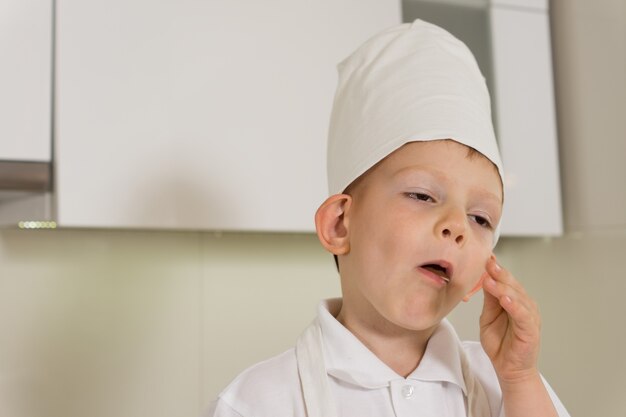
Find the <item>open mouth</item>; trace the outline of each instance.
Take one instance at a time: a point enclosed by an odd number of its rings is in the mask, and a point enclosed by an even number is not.
[[[446,283],[450,282],[450,277],[451,273],[450,268],[445,265],[437,263],[429,263],[427,264],[421,265],[421,268],[425,269],[434,273],[442,278]]]

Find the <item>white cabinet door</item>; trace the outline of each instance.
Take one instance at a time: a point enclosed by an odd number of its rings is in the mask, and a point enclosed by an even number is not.
[[[561,235],[563,230],[552,63],[548,9],[547,0],[415,0],[403,0],[404,20],[422,18],[444,27],[468,45],[474,54],[490,88],[496,132],[504,165],[505,201],[501,232],[503,236],[534,236]]]
[[[260,1],[134,0],[65,0],[57,3],[56,183],[58,223],[63,226],[280,231],[313,231],[313,213],[326,196],[325,153],[328,121],[336,82],[336,64],[374,33],[401,21],[399,0],[322,0],[307,2],[284,0]]]
[[[0,70],[0,161],[32,161],[49,162],[51,158],[51,124],[52,32],[52,0],[0,0],[0,55],[1,59]]]
[[[505,203],[502,228],[502,233],[509,236],[562,235],[562,217],[553,80],[549,22],[547,9],[538,7],[509,7],[513,0],[499,1],[504,4],[492,7],[490,17],[491,23],[494,64],[497,129],[505,172]]]

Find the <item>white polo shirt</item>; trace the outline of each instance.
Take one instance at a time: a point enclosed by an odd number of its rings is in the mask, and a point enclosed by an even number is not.
[[[495,372],[489,359],[478,342],[464,342],[460,344],[451,326],[439,326],[430,339],[423,357],[418,367],[406,378],[399,375],[385,364],[368,349],[349,331],[335,319],[332,313],[337,314],[341,304],[340,298],[321,302],[318,311],[318,317],[322,333],[325,363],[331,390],[337,409],[337,415],[348,417],[453,417],[466,416],[465,385],[461,368],[459,349],[464,350],[472,371],[481,383],[487,395],[492,417],[504,417],[501,400],[501,393]],[[293,348],[279,355],[250,367],[239,375],[219,396],[209,409],[205,417],[306,417],[303,395],[297,367],[295,350]],[[570,417],[564,407],[548,384],[544,381],[560,417]]]

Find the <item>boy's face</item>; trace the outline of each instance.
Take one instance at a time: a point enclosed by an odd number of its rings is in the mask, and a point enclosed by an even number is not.
[[[345,312],[371,325],[394,325],[409,330],[432,330],[479,282],[491,253],[495,227],[501,217],[502,193],[500,178],[494,165],[480,153],[469,158],[467,147],[451,140],[408,143],[394,152],[359,179],[351,193],[353,201],[346,219],[349,236],[349,252],[341,256],[340,263]],[[428,264],[438,264],[446,268],[444,273]]]

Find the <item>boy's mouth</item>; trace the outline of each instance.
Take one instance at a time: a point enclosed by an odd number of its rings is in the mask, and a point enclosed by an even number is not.
[[[442,261],[433,262],[424,264],[420,266],[422,268],[432,272],[438,275],[448,283],[451,279],[452,271],[451,265],[449,263]]]

